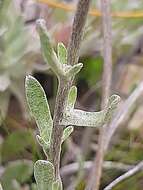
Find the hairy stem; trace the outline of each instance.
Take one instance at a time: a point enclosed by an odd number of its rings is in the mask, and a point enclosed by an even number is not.
[[[60,123],[62,121],[63,117],[63,113],[66,107],[67,99],[70,87],[71,87],[72,81],[73,80],[66,81],[63,79],[59,79],[59,84],[58,91],[56,99],[56,103],[55,107],[53,123],[52,139],[51,148],[50,146],[51,160],[55,169],[55,179],[60,179],[59,167],[60,161],[61,144],[62,140],[63,128],[65,126],[61,126]],[[77,7],[77,10],[75,16],[73,25],[73,29],[68,49],[68,63],[69,65],[73,65],[77,63],[79,58],[79,50],[83,34],[83,30],[86,20],[88,12],[89,7],[91,0],[79,0]]]
[[[91,0],[79,0],[79,2],[77,6],[77,10],[75,16],[73,26],[73,30],[71,36],[70,42],[68,48],[68,64],[73,65],[77,63],[79,58],[80,45],[79,41],[80,43],[82,39],[84,26],[86,21],[87,15],[89,8]]]

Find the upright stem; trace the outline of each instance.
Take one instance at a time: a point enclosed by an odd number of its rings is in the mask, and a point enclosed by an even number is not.
[[[74,19],[73,28],[72,32],[71,37],[68,48],[68,64],[74,65],[74,64],[78,62],[79,56],[80,47],[81,43],[78,43],[82,41],[83,32],[86,20],[89,8],[91,0],[79,0],[79,2],[77,6],[77,10]]]
[[[104,108],[107,104],[109,102],[107,102],[110,95],[111,86],[112,74],[112,30],[111,17],[110,4],[110,0],[101,0],[101,6],[102,18],[103,36],[103,48],[104,66],[103,74],[102,85],[102,107]]]
[[[63,79],[59,79],[59,85],[56,100],[55,110],[54,115],[53,122],[52,141],[50,149],[51,156],[51,160],[54,166],[55,170],[55,179],[60,179],[59,168],[60,160],[61,144],[61,140],[63,132],[63,126],[60,125],[60,122],[63,118],[63,113],[66,107],[68,93],[70,88],[72,84],[72,80],[68,81],[66,81]],[[68,64],[73,65],[77,63],[79,58],[79,50],[83,34],[83,30],[86,20],[91,0],[79,0],[75,16],[73,25],[73,29],[68,49]]]
[[[103,77],[102,96],[102,108],[104,108],[107,104],[110,93],[111,82],[112,76],[112,50],[111,31],[111,24],[110,5],[110,0],[101,0],[101,6],[102,18],[103,38],[103,50],[104,64]],[[99,189],[102,172],[102,168],[104,157],[104,144],[106,136],[106,130],[107,126],[103,126],[100,131],[98,143],[98,148],[94,162],[94,166],[92,168],[90,177],[87,186],[86,190],[97,190]]]

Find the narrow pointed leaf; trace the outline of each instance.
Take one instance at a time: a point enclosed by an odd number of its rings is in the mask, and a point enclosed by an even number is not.
[[[62,190],[62,183],[59,181],[55,181],[57,182],[54,182],[52,186],[52,190]]]
[[[67,50],[64,45],[63,43],[58,43],[58,58],[60,62],[60,63],[65,64],[67,63]]]
[[[112,119],[113,116],[117,108],[119,103],[120,103],[121,99],[118,95],[112,95],[109,99],[108,105],[105,118],[105,123],[107,120],[107,122]]]
[[[37,25],[37,30],[39,34],[41,43],[41,46],[42,52],[46,61],[50,66],[53,71],[58,76],[63,75],[62,65],[60,64],[56,55],[52,47],[50,40],[49,35],[46,28],[46,24],[44,20],[43,19],[39,19],[39,21],[38,19],[36,23]]]
[[[63,142],[70,136],[74,129],[74,127],[72,126],[68,126],[70,127],[65,128],[63,133],[62,142]]]
[[[66,76],[68,77],[72,77],[76,75],[81,69],[83,66],[83,64],[81,63],[79,63],[73,66],[66,72]]]
[[[50,144],[44,141],[44,139],[38,135],[36,137],[38,142],[42,147],[46,155],[49,157],[49,150]]]
[[[54,181],[54,167],[52,163],[48,161],[40,160],[39,160],[35,163],[34,168],[34,174],[37,185],[38,186],[38,190],[52,190],[52,185]]]
[[[50,111],[46,96],[44,91],[42,87],[38,81],[34,78],[32,76],[28,76],[27,78],[26,76],[26,95],[28,104],[32,115],[36,121],[38,127],[40,132],[40,136],[44,139],[45,142],[50,142],[51,135],[53,122],[52,120]]]
[[[77,90],[76,86],[72,86],[70,89],[68,96],[68,107],[72,109],[73,109],[76,101],[77,95]]]

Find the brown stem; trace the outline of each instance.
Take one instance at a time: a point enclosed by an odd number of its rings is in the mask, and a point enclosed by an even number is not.
[[[81,42],[83,34],[83,31],[85,24],[91,0],[79,0],[79,2],[77,6],[77,10],[75,16],[73,25],[73,29],[70,41],[68,48],[68,64],[69,64],[73,65],[77,63],[79,58],[80,44],[79,42]]]
[[[63,113],[65,109],[67,100],[68,93],[70,88],[72,84],[72,80],[68,81],[70,82],[63,80],[65,79],[59,79],[59,85],[56,100],[55,110],[54,113],[53,126],[52,137],[52,141],[50,149],[51,156],[51,160],[54,165],[55,171],[55,179],[60,179],[59,167],[60,161],[61,144],[61,140],[63,132],[63,126],[60,125],[60,122],[63,118]],[[73,25],[73,29],[68,49],[68,64],[73,65],[77,63],[79,58],[79,50],[83,34],[83,30],[86,20],[91,0],[79,0],[77,7],[77,10],[75,16]]]
[[[103,49],[104,65],[103,76],[102,83],[103,81],[102,92],[102,108],[104,108],[107,104],[110,93],[111,82],[112,76],[112,49],[111,30],[111,24],[110,5],[110,0],[101,0],[101,6],[102,18],[103,38]],[[95,160],[94,161],[94,165],[92,168],[90,177],[87,185],[86,190],[97,190],[99,189],[102,172],[102,168],[104,159],[104,144],[106,136],[106,132],[107,126],[103,126],[100,131],[98,143],[98,148]]]

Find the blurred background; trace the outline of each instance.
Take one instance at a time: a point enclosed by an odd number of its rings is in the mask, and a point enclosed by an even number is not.
[[[31,74],[41,83],[46,93],[52,113],[54,108],[57,88],[57,80],[55,76],[44,61],[41,54],[39,39],[35,27],[35,20],[43,17],[46,21],[48,30],[56,48],[58,42],[62,42],[67,46],[71,31],[74,15],[74,11],[69,11],[68,6],[74,7],[78,0],[53,0],[42,3],[32,0],[0,0],[0,180],[4,190],[36,190],[33,174],[33,163],[39,159],[45,159],[44,153],[36,141],[35,136],[37,132],[36,125],[29,115],[29,111],[25,99],[24,79],[26,75]],[[113,69],[112,92],[121,95],[123,102],[143,79],[143,17],[134,18],[134,14],[127,18],[121,17],[112,17]],[[100,111],[103,63],[102,50],[103,45],[101,29],[101,18],[97,16],[89,15],[86,25],[82,44],[80,52],[80,62],[84,63],[84,67],[77,76],[74,82],[78,89],[78,99],[75,107],[90,111]],[[110,146],[105,158],[101,189],[143,159],[143,102],[141,98],[135,105],[129,118],[118,130],[112,139]],[[89,162],[93,160],[97,149],[97,138],[99,133],[98,129],[93,129],[75,128],[74,132],[70,138],[63,144],[61,159],[61,173],[65,188],[70,190],[74,182],[77,190],[84,190],[89,167]],[[143,1],[139,0],[111,0],[113,12],[139,11],[143,11]],[[126,180],[115,188],[115,190],[141,190],[143,186],[143,172],[139,172],[138,174]],[[78,168],[79,159],[82,155],[87,165],[84,170]],[[92,8],[100,9],[100,0],[93,0]],[[68,170],[63,166],[68,166],[72,163],[76,163],[77,167],[73,170],[69,167]]]

